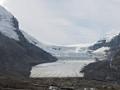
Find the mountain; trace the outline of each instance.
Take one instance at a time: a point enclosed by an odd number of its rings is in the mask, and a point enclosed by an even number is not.
[[[89,53],[88,51],[89,49],[87,48],[91,45],[90,44],[86,44],[74,45],[57,45],[45,44],[41,43],[29,35],[23,31],[21,31],[25,37],[28,41],[36,46],[41,48],[51,54],[58,59],[65,60],[74,60],[72,59],[76,60],[74,59],[78,60],[83,59],[83,60],[90,59],[92,58]]]
[[[89,47],[89,49],[94,50],[96,50],[103,47],[108,47],[112,48],[118,46],[119,44],[119,34],[120,32],[114,32],[110,33],[107,33],[105,38],[102,39],[98,41]]]
[[[32,66],[34,66],[41,63],[52,62],[57,60],[57,59],[47,52],[42,49],[42,46],[41,48],[34,44],[36,41],[35,39],[33,44],[31,41],[32,41],[31,38],[26,38],[30,35],[25,34],[25,32],[21,31],[19,28],[19,24],[16,18],[10,13],[1,6],[0,7],[0,75],[9,75],[14,76],[29,77]],[[27,35],[27,37],[25,36]]]
[[[118,34],[112,38],[111,39],[111,40],[105,42],[104,40],[104,44],[100,44],[102,45],[98,48],[104,47],[108,47],[110,48],[107,53],[107,58],[105,60],[92,63],[86,66],[85,67],[82,71],[83,73],[84,71],[85,78],[89,79],[102,80],[107,81],[111,81],[120,82],[120,34]],[[95,49],[97,44],[94,45],[89,48],[93,47],[91,48],[94,49]]]
[[[92,52],[94,55],[95,56],[97,57],[95,58],[102,59],[107,59],[108,57],[111,58],[113,56],[113,53],[116,47],[116,49],[119,47],[120,43],[119,44],[120,39],[119,36],[119,32],[118,31],[116,32],[111,32],[106,34],[105,38],[102,39],[93,44],[94,45],[89,46],[89,48]],[[110,54],[111,52],[112,54],[112,55]]]

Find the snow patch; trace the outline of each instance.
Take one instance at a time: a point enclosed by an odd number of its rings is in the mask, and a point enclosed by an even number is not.
[[[64,45],[67,47],[88,47],[92,45],[93,45],[93,43],[89,44],[90,43],[86,44],[80,44],[68,45]]]
[[[1,21],[0,22],[0,32],[4,35],[10,38],[14,39],[18,41],[19,39],[18,35],[17,34],[14,30],[15,30],[15,28],[11,26],[8,22],[7,20],[7,22]]]
[[[107,51],[111,48],[109,47],[102,47],[98,49],[93,52],[94,53],[100,53],[105,54],[106,52]]]
[[[15,33],[16,28],[13,26],[13,22],[11,21],[13,17],[13,16],[2,7],[0,5],[0,32],[6,36],[13,39],[18,40],[19,40],[19,38],[16,32]]]

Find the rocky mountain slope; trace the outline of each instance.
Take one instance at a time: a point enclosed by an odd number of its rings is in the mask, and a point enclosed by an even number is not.
[[[36,46],[36,45],[30,42],[31,41],[27,39],[24,34],[19,28],[19,24],[16,18],[2,7],[0,5],[0,75],[7,75],[16,76],[29,77],[32,66],[42,63],[51,62],[56,61],[57,59],[45,51],[41,48]]]
[[[110,48],[108,52],[107,51],[107,56],[106,60],[100,61],[93,63],[90,64],[84,68],[82,72],[86,73],[85,74],[85,78],[90,79],[100,80],[120,82],[120,34],[118,34],[112,38],[109,42],[104,41],[104,43],[103,41],[101,45],[101,42],[98,46],[97,44],[89,48],[94,48],[94,49],[99,46],[100,47],[101,47],[105,46]]]

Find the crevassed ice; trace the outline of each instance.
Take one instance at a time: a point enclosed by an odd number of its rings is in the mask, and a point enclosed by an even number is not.
[[[84,75],[84,73],[80,73],[80,72],[84,66],[90,63],[94,62],[94,60],[84,60],[86,61],[80,60],[58,60],[57,62],[49,63],[41,64],[36,66],[32,68],[30,77],[36,78],[37,77],[83,77]]]

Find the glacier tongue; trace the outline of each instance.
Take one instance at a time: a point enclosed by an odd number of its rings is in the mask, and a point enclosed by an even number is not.
[[[3,8],[4,7],[0,6],[0,32],[6,36],[13,39],[18,40],[19,40],[19,38],[16,32],[15,33],[16,27],[15,29],[14,24],[12,20],[14,16]]]
[[[31,73],[31,75],[29,75],[33,78],[40,77],[83,77],[84,75],[84,73],[80,73],[80,72],[83,68],[85,66],[90,63],[94,62],[94,60],[58,60],[57,62],[51,63],[47,63],[38,65],[32,68]]]

